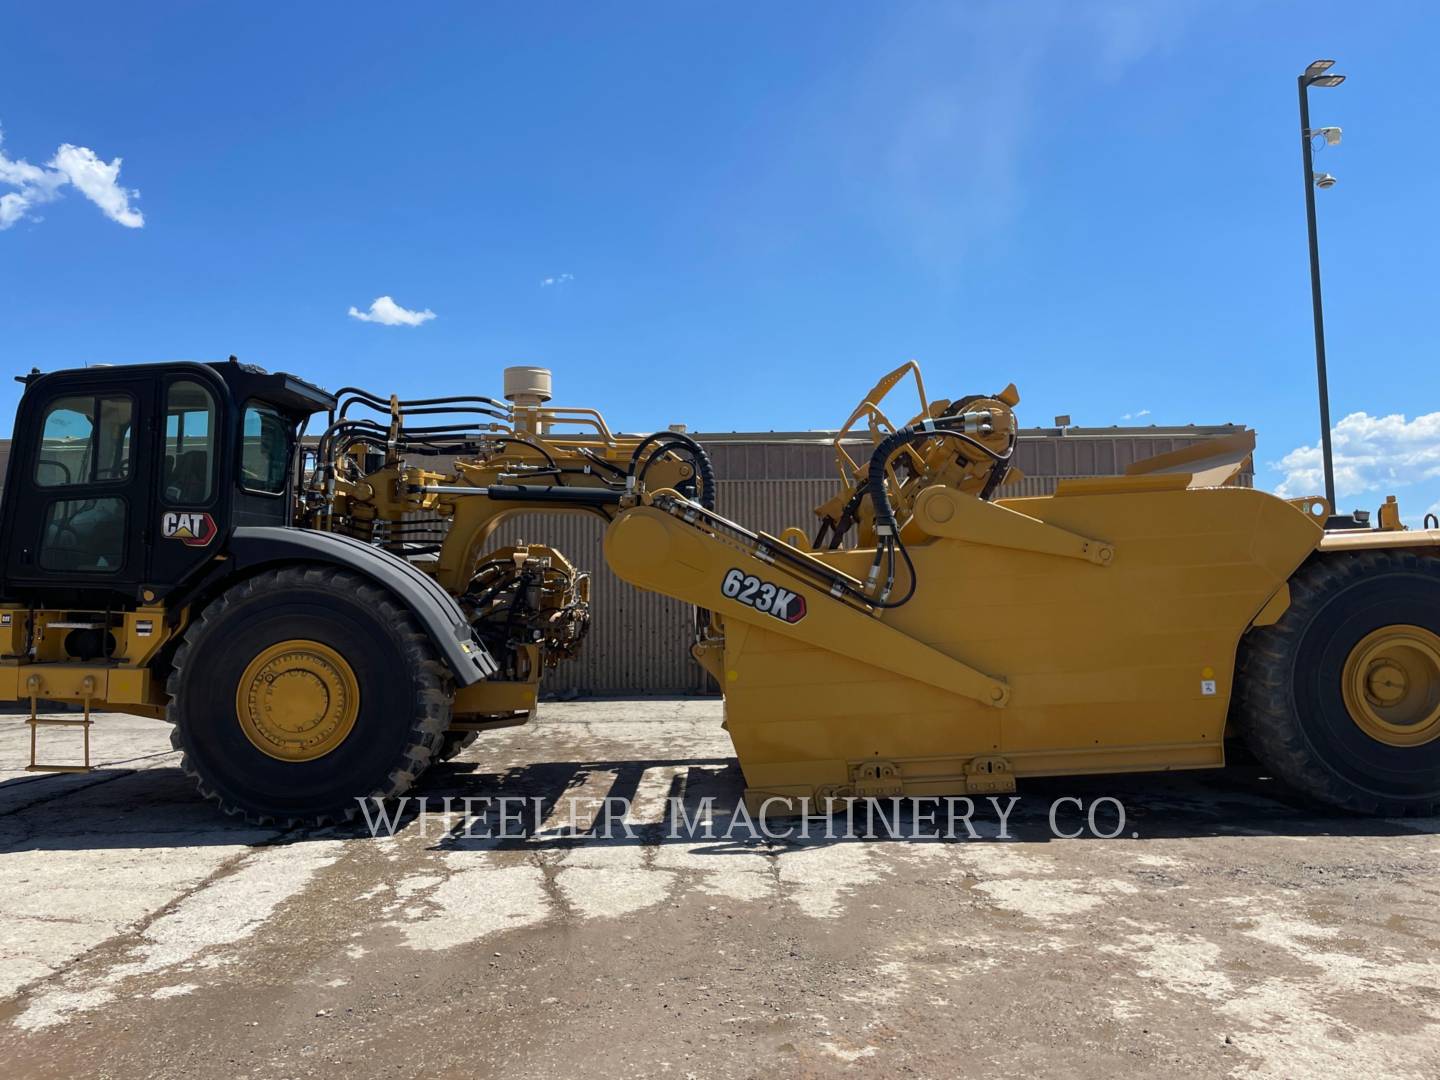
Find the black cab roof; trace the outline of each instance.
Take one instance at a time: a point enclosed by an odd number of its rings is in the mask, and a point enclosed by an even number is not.
[[[45,373],[35,370],[20,379],[28,388],[36,382],[54,375],[74,375],[82,372],[102,380],[106,369],[131,375],[148,369],[160,374],[201,368],[213,371],[227,387],[235,401],[242,402],[253,397],[263,399],[294,415],[305,416],[318,412],[333,410],[337,404],[335,396],[317,385],[299,377],[285,372],[269,372],[256,365],[241,363],[232,355],[228,360],[215,362],[177,361],[102,366]]]

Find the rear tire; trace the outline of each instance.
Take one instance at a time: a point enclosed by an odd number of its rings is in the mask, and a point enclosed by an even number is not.
[[[385,799],[404,793],[427,766],[449,723],[453,691],[450,673],[407,609],[385,590],[354,573],[328,567],[296,566],[261,573],[236,585],[207,606],[185,634],[169,675],[167,718],[175,725],[172,743],[183,752],[181,767],[224,812],[256,824],[321,825],[348,821],[358,813],[361,799]]]
[[[1433,659],[1440,641],[1440,560],[1402,550],[1317,556],[1290,579],[1291,606],[1274,626],[1251,630],[1242,641],[1238,661],[1236,720],[1247,745],[1261,763],[1290,785],[1316,801],[1358,813],[1388,816],[1429,815],[1440,806],[1440,671]],[[1410,670],[1407,677],[1396,677],[1388,655]]]
[[[478,739],[480,733],[473,731],[457,731],[445,733],[443,740],[436,758],[439,761],[448,761],[456,757]]]

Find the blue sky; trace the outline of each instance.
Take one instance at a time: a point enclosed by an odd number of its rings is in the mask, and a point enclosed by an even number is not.
[[[498,393],[503,366],[526,362],[554,368],[558,403],[599,406],[621,428],[788,429],[834,426],[881,372],[915,357],[937,397],[1020,386],[1022,422],[1045,423],[1062,411],[1081,424],[1246,422],[1260,430],[1260,483],[1299,495],[1318,490],[1315,393],[1294,77],[1314,57],[1336,57],[1348,83],[1313,93],[1313,123],[1343,126],[1344,141],[1317,158],[1340,182],[1318,197],[1343,508],[1398,494],[1411,521],[1440,502],[1440,380],[1435,323],[1440,141],[1428,134],[1440,97],[1432,60],[1440,9],[1421,3],[1071,2],[999,3],[138,5],[116,19],[113,6],[12,5],[0,27],[0,249],[0,360],[14,373],[87,363],[226,356],[381,391]],[[5,379],[0,410],[11,416],[18,388]]]

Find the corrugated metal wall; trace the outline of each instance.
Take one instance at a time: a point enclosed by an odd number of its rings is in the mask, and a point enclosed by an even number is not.
[[[1086,429],[1084,434],[1031,435],[1022,439],[1017,449],[1016,464],[1026,475],[1056,477],[1117,475],[1134,462],[1187,447],[1221,434],[1244,431],[1242,427],[1206,429],[1206,434],[1189,435],[1144,433],[1140,431],[1120,429],[1113,433],[1094,434],[1096,429]],[[1251,472],[1242,482],[1247,487],[1254,478]]]

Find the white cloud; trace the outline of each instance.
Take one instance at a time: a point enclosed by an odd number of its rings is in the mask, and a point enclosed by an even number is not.
[[[1122,416],[1122,419],[1127,421],[1142,418],[1151,414],[1151,410],[1144,408],[1131,413],[1127,413]]]
[[[119,186],[117,179],[123,159],[117,157],[107,164],[90,149],[66,143],[61,145],[49,165],[59,172],[110,219],[129,228],[141,228],[144,223],[143,215],[130,206],[130,200],[139,198],[139,192]]]
[[[58,190],[65,182],[64,177],[54,172],[32,165],[24,159],[11,159],[3,152],[3,132],[0,132],[0,184],[16,189],[0,196],[0,230],[7,229],[32,213],[34,207],[58,198]]]
[[[0,151],[0,182],[19,187],[44,185],[51,176],[44,169],[30,164],[23,159],[13,160]],[[3,145],[3,131],[0,131],[0,145]]]
[[[74,186],[112,220],[131,228],[143,227],[143,215],[130,206],[131,199],[139,199],[139,192],[118,186],[118,176],[122,162],[119,157],[106,164],[91,149],[65,143],[45,166],[36,166],[23,159],[10,159],[0,148],[0,185],[15,189],[0,195],[0,230],[4,230],[27,218],[35,219],[34,211],[37,206],[56,200],[67,183]]]
[[[437,317],[435,313],[428,309],[421,311],[410,310],[400,306],[388,294],[377,298],[372,302],[368,311],[362,311],[353,306],[348,309],[349,316],[361,321],[390,326],[418,326]]]
[[[1440,478],[1440,411],[1408,419],[1399,414],[1377,417],[1359,411],[1345,417],[1331,428],[1337,498],[1363,495],[1382,496],[1398,488]],[[1322,456],[1319,445],[1306,445],[1291,451],[1272,466],[1285,474],[1275,493],[1282,497],[1293,498],[1321,493],[1324,489]]]
[[[7,229],[25,217],[30,211],[35,202],[34,197],[29,193],[21,193],[11,192],[0,197],[0,230]]]
[[[557,275],[546,277],[541,280],[540,284],[542,288],[565,284],[574,281],[574,276],[569,273],[562,273]]]

